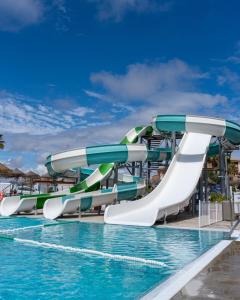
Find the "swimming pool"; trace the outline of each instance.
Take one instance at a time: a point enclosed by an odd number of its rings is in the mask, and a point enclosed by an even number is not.
[[[81,222],[59,224],[59,222],[54,221],[50,223],[41,219],[18,218],[0,219],[0,235],[15,237],[16,240],[0,238],[0,260],[1,264],[0,279],[0,299],[112,299],[137,299],[206,251],[225,237],[223,232],[188,230],[164,228],[152,228],[106,225],[94,223],[79,223]],[[32,227],[24,230],[20,229],[28,226]],[[19,229],[11,231],[14,227]]]

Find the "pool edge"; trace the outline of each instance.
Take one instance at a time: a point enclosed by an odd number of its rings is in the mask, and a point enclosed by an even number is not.
[[[168,279],[140,298],[142,300],[155,300],[159,299],[164,300],[168,300],[175,296],[182,288],[200,272],[230,245],[234,240],[222,240],[206,252],[192,262],[176,273],[168,278]]]

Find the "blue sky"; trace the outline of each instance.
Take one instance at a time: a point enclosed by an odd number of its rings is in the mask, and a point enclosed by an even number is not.
[[[174,113],[187,113],[219,116],[240,122],[240,34],[239,1],[207,0],[200,1],[184,0],[180,1],[174,0],[47,0],[0,0],[0,115],[1,129],[6,141],[6,149],[0,153],[0,160],[12,166],[44,172],[43,163],[49,153],[71,148],[118,141],[124,133],[133,126],[149,123],[155,114]]]

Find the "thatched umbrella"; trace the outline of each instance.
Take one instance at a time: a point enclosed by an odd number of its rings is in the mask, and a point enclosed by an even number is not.
[[[1,162],[0,165],[0,176],[8,177],[12,177],[13,175],[13,171],[9,168],[3,164]]]
[[[29,181],[31,188],[32,188],[34,180],[37,179],[41,178],[40,177],[38,174],[30,170],[30,172],[29,170],[26,174],[25,172],[25,178],[28,179],[29,179]]]
[[[40,176],[36,173],[30,170],[31,171],[29,171],[26,173],[25,174],[27,177],[32,178],[39,178]]]
[[[12,170],[14,176],[17,177],[25,177],[26,176],[24,172],[17,168],[13,169],[15,170]]]

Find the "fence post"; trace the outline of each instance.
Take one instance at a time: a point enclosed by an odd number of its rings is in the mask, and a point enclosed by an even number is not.
[[[218,204],[219,203],[215,202],[215,222],[218,222]]]
[[[211,210],[210,203],[208,202],[206,202],[208,207],[208,225],[212,224],[211,223]]]
[[[201,200],[199,200],[199,205],[198,209],[199,213],[198,212],[199,217],[198,215],[199,220],[198,218],[199,228],[201,227]]]

